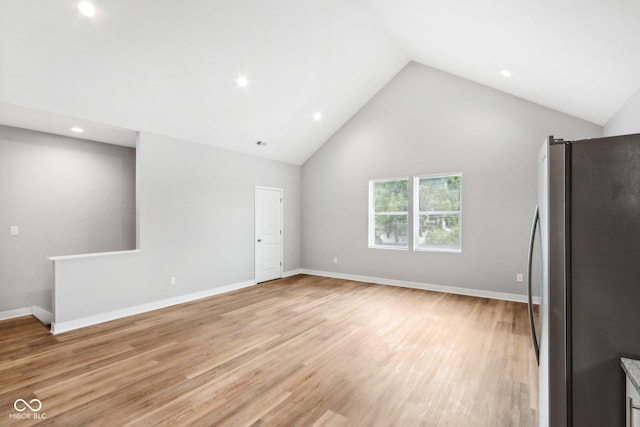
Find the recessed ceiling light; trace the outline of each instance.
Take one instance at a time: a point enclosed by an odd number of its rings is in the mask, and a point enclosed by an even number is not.
[[[248,80],[246,76],[242,75],[240,75],[236,80],[238,86],[241,87],[246,87],[248,84]]]
[[[71,131],[78,133],[83,133],[84,131],[84,129],[80,127],[75,126],[71,128]]]
[[[96,9],[94,5],[88,1],[81,1],[78,5],[78,9],[80,13],[88,17],[93,17],[96,13]]]
[[[508,78],[511,77],[511,72],[509,70],[505,69],[504,69],[500,71],[500,74],[504,77]]]
[[[323,116],[324,115],[320,112],[316,112],[313,114],[313,118],[315,121],[319,121],[322,120]]]

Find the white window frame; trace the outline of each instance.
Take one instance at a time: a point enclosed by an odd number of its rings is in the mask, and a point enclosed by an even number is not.
[[[462,231],[463,219],[463,206],[462,202],[463,196],[462,192],[463,188],[462,172],[456,172],[454,173],[426,174],[424,175],[414,176],[413,187],[413,250],[421,252],[433,252],[456,253],[462,253],[463,235]],[[460,211],[420,211],[419,201],[419,183],[421,179],[448,178],[446,177],[457,176],[461,177],[460,184],[460,190],[459,194],[460,200]],[[420,248],[418,242],[420,231],[420,225],[419,223],[420,215],[451,215],[453,214],[458,215],[459,219],[459,248],[455,249],[440,248],[434,247]]]
[[[373,179],[369,180],[369,198],[368,247],[374,249],[396,250],[407,251],[410,249],[410,240],[409,228],[410,222],[409,218],[410,210],[409,186],[410,182],[408,176],[404,177],[385,178],[377,179]],[[407,240],[406,247],[379,245],[375,245],[375,218],[376,214],[381,215],[401,215],[405,214],[407,217]],[[403,181],[407,181],[407,202],[408,204],[406,212],[375,212],[375,197],[374,186],[376,183],[393,181]]]

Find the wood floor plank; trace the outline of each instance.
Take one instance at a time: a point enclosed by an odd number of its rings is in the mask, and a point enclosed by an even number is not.
[[[150,425],[291,426],[535,426],[537,413],[537,369],[528,334],[527,311],[524,304],[304,275],[296,276],[55,336],[34,318],[24,317],[0,322],[0,425],[144,426]],[[41,399],[45,419],[11,419],[15,399]]]

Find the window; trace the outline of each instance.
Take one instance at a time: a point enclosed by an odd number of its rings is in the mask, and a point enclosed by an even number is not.
[[[373,180],[369,181],[369,248],[408,249],[408,178],[390,178],[392,179]]]
[[[414,249],[428,251],[461,252],[461,189],[462,173],[415,177],[414,182]]]

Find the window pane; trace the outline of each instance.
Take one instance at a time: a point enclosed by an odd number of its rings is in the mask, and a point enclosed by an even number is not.
[[[404,179],[405,180],[387,181],[374,182],[375,212],[408,212],[408,180]]]
[[[416,243],[418,249],[430,249],[428,248],[451,250],[460,250],[460,215],[419,215],[419,235]]]
[[[419,211],[460,211],[460,189],[461,175],[454,176],[427,178],[420,178],[419,183]]]
[[[374,245],[379,246],[400,247],[404,248],[408,247],[407,241],[408,227],[408,215],[375,215]]]

